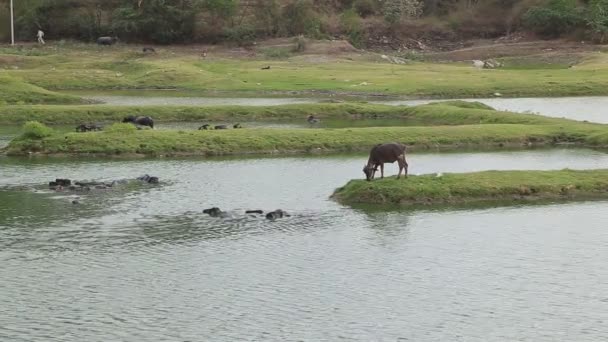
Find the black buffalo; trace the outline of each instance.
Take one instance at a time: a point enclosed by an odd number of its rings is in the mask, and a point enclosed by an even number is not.
[[[122,122],[125,123],[132,123],[138,125],[145,126],[149,126],[150,128],[154,128],[154,122],[152,118],[148,116],[128,116],[124,118]]]
[[[76,132],[81,132],[96,131],[100,131],[104,128],[100,125],[92,124],[82,124],[76,127]]]
[[[379,165],[381,172],[381,179],[384,175],[384,163],[393,163],[397,161],[399,165],[399,172],[397,178],[400,178],[401,172],[405,169],[405,177],[407,177],[408,171],[408,165],[405,158],[406,146],[399,143],[387,143],[385,144],[378,144],[372,148],[367,164],[364,166],[363,171],[365,174],[368,181],[372,181]]]
[[[205,209],[204,208],[203,213],[207,214],[212,217],[226,217],[228,214],[224,212],[217,207],[212,207],[214,208]]]
[[[208,124],[205,124],[201,126],[197,129],[200,130],[207,130],[212,129],[209,127],[212,127]]]
[[[280,209],[277,209],[277,210],[270,212],[266,214],[266,219],[273,220],[275,220],[279,218],[287,217],[291,216],[284,211]]]
[[[118,38],[117,37],[113,37],[106,36],[102,37],[99,37],[96,41],[97,44],[100,45],[107,45],[107,46],[115,44],[118,40]]]

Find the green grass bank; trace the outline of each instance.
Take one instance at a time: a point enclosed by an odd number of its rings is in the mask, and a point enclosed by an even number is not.
[[[45,154],[102,154],[106,155],[127,154],[160,155],[220,155],[275,154],[360,151],[368,151],[375,144],[388,141],[398,141],[406,144],[413,150],[473,148],[523,147],[564,143],[582,146],[608,146],[608,130],[607,125],[576,123],[563,123],[559,124],[495,124],[447,126],[385,127],[326,129],[238,129],[211,131],[183,130],[147,130],[137,131],[133,126],[118,130],[109,127],[105,132],[73,133],[63,134],[45,131],[44,135],[31,135],[25,134],[13,140],[6,149],[9,154],[19,155],[31,152]]]
[[[76,96],[68,95],[50,91],[34,85],[6,76],[0,74],[0,109],[5,107],[2,105],[11,104],[80,104],[86,102]]]
[[[548,124],[566,122],[570,120],[550,118],[532,114],[525,114],[497,111],[483,104],[476,102],[450,101],[410,107],[363,103],[334,103],[298,104],[275,106],[225,106],[207,107],[185,106],[117,106],[95,105],[30,105],[0,106],[0,124],[21,124],[31,120],[51,125],[68,124],[77,124],[91,122],[116,122],[128,115],[147,115],[159,122],[247,121],[268,120],[304,119],[309,115],[314,115],[322,119],[403,119],[403,126],[455,125],[500,123],[505,124]]]
[[[512,202],[554,200],[578,200],[608,198],[608,169],[578,171],[565,169],[557,171],[489,171],[470,173],[447,173],[438,178],[435,174],[416,176],[410,176],[406,179],[385,178],[368,182],[364,180],[352,180],[343,187],[337,189],[331,197],[339,202],[347,205],[370,204],[397,205],[416,205],[475,204],[499,202]]]
[[[159,47],[156,55],[141,54],[141,45],[118,45],[110,47],[103,47],[90,44],[48,44],[44,47],[34,46],[17,49],[6,48],[0,49],[0,68],[2,73],[39,87],[54,90],[169,89],[198,91],[204,94],[223,92],[248,96],[252,94],[289,94],[294,92],[305,94],[391,94],[450,98],[465,97],[488,97],[497,92],[510,97],[541,96],[608,95],[608,64],[603,53],[591,53],[573,68],[553,69],[538,67],[515,69],[477,70],[469,63],[434,63],[410,61],[406,64],[393,64],[382,59],[376,54],[364,52],[330,55],[300,54],[280,59],[274,59],[262,55],[253,58],[212,53],[204,60],[199,51],[178,46]],[[262,66],[271,66],[270,70],[261,70]]]

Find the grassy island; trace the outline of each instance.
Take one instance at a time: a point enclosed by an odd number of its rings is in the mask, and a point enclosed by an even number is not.
[[[564,144],[599,147],[608,146],[608,125],[587,123],[527,114],[520,114],[491,110],[474,103],[452,102],[411,107],[395,107],[375,105],[334,104],[286,106],[275,108],[242,107],[236,113],[231,106],[226,112],[200,109],[207,119],[230,116],[261,118],[274,117],[278,119],[320,111],[319,118],[334,118],[368,119],[374,114],[403,120],[403,126],[386,127],[338,128],[292,128],[278,129],[268,128],[220,130],[216,131],[178,130],[137,130],[131,125],[116,130],[110,126],[102,132],[76,133],[59,133],[47,127],[42,135],[25,133],[10,143],[7,150],[11,154],[27,154],[31,152],[45,154],[86,154],[197,155],[280,154],[322,152],[368,151],[375,144],[388,141],[399,141],[409,146],[410,150],[518,147]],[[179,115],[183,120],[188,115]],[[167,110],[166,115],[173,115]],[[372,127],[373,120],[369,120]]]
[[[566,169],[555,171],[489,171],[469,173],[448,173],[441,175],[434,174],[415,176],[397,180],[393,177],[368,182],[364,180],[352,180],[334,192],[332,197],[341,203],[350,205],[363,204],[412,205],[454,204],[554,200],[574,200],[608,198],[608,169],[578,171]]]

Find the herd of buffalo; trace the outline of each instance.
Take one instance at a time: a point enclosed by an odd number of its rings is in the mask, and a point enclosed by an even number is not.
[[[397,177],[398,180],[403,172],[406,178],[408,174],[408,164],[405,157],[406,149],[406,145],[396,142],[391,143],[377,144],[371,149],[368,161],[364,166],[363,171],[367,181],[373,180],[379,167],[381,174],[381,178],[384,178],[384,164],[398,162],[399,170]],[[139,128],[146,127],[154,128],[154,122],[152,118],[148,116],[135,116],[131,115],[126,117],[121,121],[124,123],[131,123],[135,125]],[[76,132],[100,131],[103,127],[96,124],[82,124],[76,127]],[[209,124],[204,124],[197,129],[202,130],[208,130],[212,129],[219,130],[228,129],[228,125],[223,124],[213,126]],[[311,115],[306,119],[311,125],[319,122],[317,118]],[[241,124],[237,123],[231,126],[235,129],[242,128]]]
[[[108,190],[113,189],[121,185],[129,184],[133,182],[137,182],[141,184],[159,184],[159,178],[158,177],[145,174],[145,175],[132,179],[126,179],[114,180],[110,182],[98,181],[75,181],[65,178],[58,178],[48,183],[49,189],[59,192],[65,192],[86,193],[95,190]],[[202,212],[212,217],[225,218],[231,217],[230,213],[223,211],[217,207],[206,209]],[[288,213],[280,209],[277,209],[266,213],[264,217],[269,220],[275,220],[280,218],[291,217]],[[264,210],[246,210],[244,214],[251,215],[264,215]],[[73,200],[72,204],[80,204],[79,200]]]

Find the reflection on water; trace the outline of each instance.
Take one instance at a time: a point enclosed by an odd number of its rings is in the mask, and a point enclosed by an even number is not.
[[[0,328],[0,341],[212,341],[257,340],[269,341],[322,340],[504,341],[508,340],[559,341],[597,341],[608,335],[605,261],[608,257],[607,202],[570,203],[527,207],[431,211],[396,210],[389,212],[345,208],[327,199],[331,192],[351,178],[360,177],[364,155],[336,157],[241,159],[230,158],[157,160],[51,159],[0,158]],[[578,149],[488,153],[413,154],[409,158],[413,173],[468,171],[487,169],[547,169],[608,167],[608,155],[597,151]],[[56,177],[105,180],[137,176],[145,172],[161,177],[161,186],[79,194],[80,205],[71,204],[72,194],[46,192],[40,185]],[[293,216],[275,221],[243,214],[246,209],[274,210],[281,207]],[[228,219],[211,218],[201,210],[215,205],[231,213]],[[387,168],[387,173],[396,174],[396,166]]]

